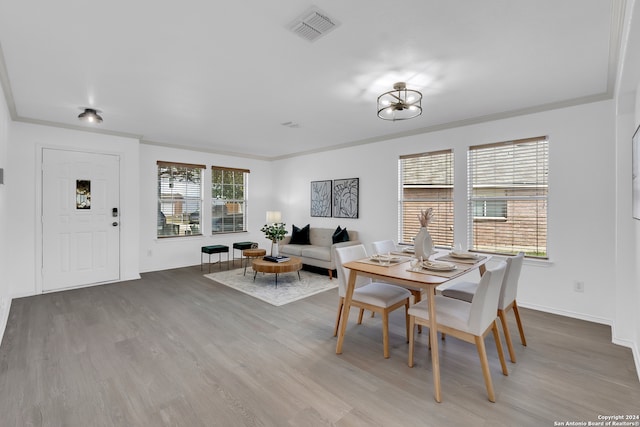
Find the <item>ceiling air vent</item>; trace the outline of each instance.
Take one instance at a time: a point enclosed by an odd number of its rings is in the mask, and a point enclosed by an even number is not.
[[[339,23],[322,12],[316,9],[312,9],[299,17],[289,25],[290,30],[301,37],[312,42],[316,40],[329,32],[339,25]]]

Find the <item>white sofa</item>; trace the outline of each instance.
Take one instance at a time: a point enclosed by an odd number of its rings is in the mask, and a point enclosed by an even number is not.
[[[310,227],[309,234],[310,245],[290,244],[291,236],[287,235],[279,244],[279,255],[294,256],[301,258],[303,264],[327,269],[330,278],[333,278],[333,272],[336,268],[333,249],[337,247],[348,246],[361,243],[357,239],[357,231],[347,230],[349,237],[349,241],[334,244],[332,238],[335,229],[331,228],[316,228]]]

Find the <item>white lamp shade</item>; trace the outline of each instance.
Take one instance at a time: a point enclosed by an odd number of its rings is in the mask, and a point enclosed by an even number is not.
[[[278,223],[282,221],[282,216],[280,211],[267,211],[266,214],[266,222],[269,223]]]

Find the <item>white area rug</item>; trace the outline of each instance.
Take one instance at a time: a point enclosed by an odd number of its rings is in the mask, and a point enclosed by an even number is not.
[[[275,274],[268,274],[258,273],[254,281],[254,271],[248,268],[245,277],[242,269],[237,269],[207,274],[203,276],[275,306],[280,306],[338,287],[338,279],[329,280],[329,277],[305,271],[300,271],[300,281],[296,272],[278,274],[278,287],[275,286]]]

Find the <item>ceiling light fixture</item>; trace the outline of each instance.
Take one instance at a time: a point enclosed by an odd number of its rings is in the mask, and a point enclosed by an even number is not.
[[[83,113],[79,114],[78,118],[83,121],[85,121],[91,123],[100,123],[104,120],[103,119],[98,113],[100,112],[98,110],[87,108],[85,108]]]
[[[421,100],[422,96],[421,92],[405,88],[407,83],[401,82],[394,83],[394,90],[384,93],[378,97],[377,104],[378,115],[381,119],[394,121],[411,119],[422,114]]]

